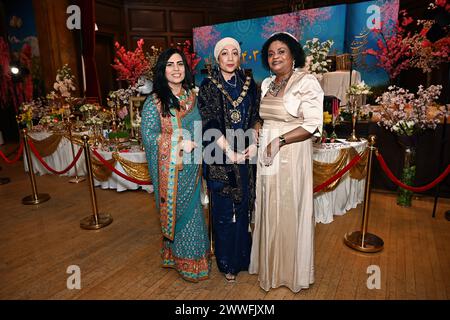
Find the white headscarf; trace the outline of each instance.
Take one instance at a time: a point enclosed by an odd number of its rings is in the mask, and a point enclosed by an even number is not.
[[[229,37],[225,37],[216,43],[214,50],[214,56],[217,62],[218,62],[218,58],[220,53],[223,49],[225,46],[230,45],[234,46],[238,51],[239,57],[241,56],[241,49],[238,41],[233,38]]]

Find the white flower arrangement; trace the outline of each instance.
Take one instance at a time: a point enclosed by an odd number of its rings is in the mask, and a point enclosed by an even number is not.
[[[131,121],[133,122],[131,123],[133,128],[139,128],[141,124],[141,118],[139,114],[136,114],[135,120]]]
[[[103,120],[96,116],[95,116],[93,117],[92,117],[86,120],[85,123],[88,125],[101,125],[103,124]]]
[[[52,91],[50,94],[55,97],[57,91],[58,92],[60,96],[66,98],[70,98],[71,96],[71,92],[76,90],[74,83],[75,78],[74,77],[71,70],[68,66],[68,64],[65,64],[62,68],[57,71],[56,81],[53,86],[54,90],[56,90],[56,92]]]
[[[436,112],[431,116],[429,115],[430,107],[437,104],[435,102],[439,97],[442,87],[441,85],[432,85],[426,89],[423,89],[423,86],[419,86],[417,96],[405,89],[394,86],[389,86],[387,91],[377,98],[376,102],[380,104],[380,109],[374,112],[374,116],[380,119],[377,124],[399,135],[411,136],[420,132],[426,129],[435,129],[441,118],[446,115],[445,108],[436,108]]]
[[[48,116],[43,116],[41,119],[40,117],[39,124],[42,124],[43,125],[52,123],[52,121],[51,117],[47,115]]]
[[[61,121],[54,115],[47,115],[40,118],[39,123],[41,125],[52,125],[57,123]]]
[[[371,91],[371,87],[364,83],[366,82],[363,81],[356,84],[351,85],[348,89],[347,92],[348,95],[368,95],[372,93]]]
[[[91,111],[98,110],[98,107],[96,105],[92,104],[85,104],[81,106],[80,106],[79,110],[81,111],[79,112],[86,112]]]
[[[108,96],[107,101],[107,105],[111,108],[120,108],[125,105],[128,105],[130,97],[138,95],[137,94],[137,89],[131,86],[126,89],[119,89],[115,91],[111,91]]]
[[[307,40],[304,46],[305,52],[307,56],[305,65],[305,69],[309,72],[316,76],[319,80],[322,78],[322,74],[328,72],[328,65],[332,61],[329,59],[327,59],[328,54],[334,42],[333,40],[327,40],[321,43],[318,38],[314,38],[311,40]]]

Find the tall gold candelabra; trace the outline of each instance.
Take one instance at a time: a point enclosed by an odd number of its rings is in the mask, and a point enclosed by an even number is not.
[[[355,94],[350,94],[349,97],[349,101],[348,101],[350,109],[352,116],[352,132],[348,138],[347,137],[347,141],[352,142],[356,142],[360,141],[360,139],[356,134],[356,125],[359,112],[361,106],[364,99],[363,95]]]

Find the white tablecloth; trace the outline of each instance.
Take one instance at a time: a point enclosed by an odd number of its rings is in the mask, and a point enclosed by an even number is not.
[[[338,185],[333,191],[314,193],[314,211],[316,223],[331,223],[333,220],[333,215],[343,215],[349,210],[355,207],[364,200],[364,191],[365,179],[359,180],[351,179],[348,171],[341,179]],[[360,153],[364,151],[368,144],[366,140],[359,142],[348,142],[340,139],[343,143],[328,144],[322,147],[314,146],[313,160],[328,163],[334,162],[339,155],[341,149],[353,147]]]
[[[133,190],[137,189],[141,186],[134,183],[125,179],[124,179],[113,172],[110,178],[106,181],[99,181],[94,178],[94,185],[99,186],[103,189],[116,189],[118,192],[128,190]],[[121,152],[120,157],[133,162],[139,163],[143,163],[147,162],[145,152]],[[97,151],[104,159],[108,160],[112,158],[112,152],[109,152],[97,150]],[[115,169],[126,175],[126,173],[120,163],[117,160],[115,163]],[[153,185],[141,185],[142,189],[150,193],[153,192]]]
[[[63,137],[60,142],[56,151],[47,157],[43,157],[43,160],[52,168],[58,171],[61,171],[68,167],[68,166],[73,160],[70,141],[64,137]],[[31,155],[32,153],[32,158],[34,173],[38,175],[53,174],[53,173],[47,170],[35,156],[30,148]],[[77,163],[77,171],[79,176],[86,176],[84,152],[82,153]],[[27,134],[36,140],[42,140],[52,135],[53,133],[43,131],[45,132],[30,132]],[[62,176],[75,176],[75,169],[74,167]],[[28,167],[26,159],[26,155],[24,152],[24,163],[25,171],[28,171]],[[75,144],[74,145],[75,156],[81,147]]]
[[[336,71],[334,72],[328,72],[323,74],[323,78],[320,82],[325,95],[334,96],[340,99],[340,105],[346,105],[348,100],[346,94],[349,87],[350,75],[350,71]],[[361,79],[361,73],[353,69],[352,74],[352,84],[360,83]]]
[[[58,171],[64,170],[73,160],[70,141],[63,136],[56,151],[52,154],[46,157],[43,157],[44,161],[52,168]],[[153,192],[153,185],[139,185],[124,179],[113,172],[111,176],[107,181],[102,182],[98,181],[94,178],[94,185],[99,186],[103,189],[115,189],[119,192],[127,190],[135,190],[140,187],[148,192]],[[134,162],[146,162],[145,152],[130,152],[128,153],[120,153],[121,157]],[[36,175],[53,174],[46,169],[32,153],[33,168]],[[84,151],[77,162],[77,168],[78,176],[86,176],[86,171]],[[36,140],[42,140],[53,134],[49,132],[30,132],[29,135]],[[97,151],[102,155],[102,157],[108,160],[112,158],[112,152]],[[120,163],[116,161],[115,168],[119,171],[126,174]],[[75,176],[75,169],[73,168],[63,175],[66,176]],[[24,161],[25,171],[28,171],[26,157],[24,154]],[[74,145],[75,155],[76,155],[80,147],[82,146]]]

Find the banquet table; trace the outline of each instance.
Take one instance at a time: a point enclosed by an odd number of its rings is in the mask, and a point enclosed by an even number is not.
[[[314,213],[316,223],[332,223],[334,214],[338,216],[343,215],[349,210],[356,207],[359,203],[363,202],[364,196],[364,191],[365,179],[358,180],[351,178],[348,171],[341,179],[337,186],[334,190],[326,192],[319,192],[314,194]],[[353,147],[360,154],[365,150],[368,144],[367,140],[363,140],[359,142],[348,142],[343,139],[339,139],[339,143],[331,143],[314,145],[313,160],[325,163],[333,163],[338,157],[341,150]]]
[[[73,160],[70,140],[63,136],[55,152],[43,158],[44,161],[52,168],[58,171],[64,170]],[[115,189],[119,192],[127,190],[136,190],[140,188],[150,193],[153,192],[153,185],[140,185],[129,181],[113,173],[108,179],[107,181],[100,181],[94,178],[94,185],[102,188],[103,189]],[[130,161],[143,163],[146,162],[145,152],[141,151],[139,152],[121,152],[120,157]],[[53,174],[46,169],[32,153],[33,168],[36,175]],[[77,162],[77,170],[78,176],[86,176],[86,171],[84,151]],[[42,140],[52,135],[53,132],[43,131],[41,132],[28,132],[29,136],[36,140]],[[112,158],[112,152],[97,150],[97,151],[104,159],[108,160]],[[119,171],[126,174],[121,164],[117,160],[114,167]],[[75,176],[75,167],[66,172],[63,176]],[[24,163],[25,171],[28,171],[28,167],[25,153],[24,155]],[[81,146],[74,144],[74,149],[76,155]],[[92,155],[91,157],[96,157]]]
[[[328,96],[334,96],[340,99],[340,105],[346,105],[348,100],[346,94],[349,87],[350,77],[350,71],[336,71],[332,72],[328,72],[323,74],[323,78],[320,82],[325,95]],[[352,74],[352,84],[360,83],[361,79],[361,73],[353,69]]]
[[[56,151],[48,156],[43,157],[43,160],[52,168],[58,171],[64,170],[73,160],[70,140],[64,137],[62,137]],[[36,157],[31,150],[34,173],[38,175],[53,174],[53,173],[46,169]],[[28,135],[35,140],[43,140],[54,134],[48,131],[40,131],[38,132],[28,132]],[[84,152],[82,153],[77,163],[77,172],[79,176],[86,176]],[[75,168],[73,167],[67,172],[61,175],[64,176],[75,176]],[[24,163],[25,171],[28,171],[28,167],[26,159],[26,155],[24,152]],[[76,156],[81,146],[74,144],[74,150]]]
[[[135,190],[140,187],[150,193],[153,192],[153,185],[139,185],[133,182],[127,180],[114,173],[105,181],[100,181],[94,178],[94,185],[99,186],[103,189],[115,189],[119,192],[127,190]],[[145,152],[141,151],[139,152],[121,152],[120,157],[133,162],[138,163],[147,163]],[[110,160],[112,157],[112,152],[97,150],[98,153],[106,160]],[[126,175],[127,174],[121,164],[116,160],[114,168],[120,172]]]
[[[316,223],[332,223],[334,215],[342,215],[363,201],[364,193],[364,179],[360,180],[351,178],[348,171],[341,179],[336,188],[331,191],[323,191],[314,194],[314,213]],[[325,163],[333,163],[338,157],[342,149],[348,149],[352,147],[359,153],[363,152],[367,146],[367,139],[360,142],[349,142],[339,139],[340,143],[334,143],[318,144],[314,145],[313,160]],[[54,169],[60,171],[66,168],[73,161],[70,140],[63,136],[55,152],[43,158],[48,165]],[[135,190],[141,188],[149,193],[153,191],[153,185],[139,185],[112,173],[110,177],[105,181],[100,181],[94,178],[94,185],[106,189],[114,189],[119,192],[127,190]],[[129,161],[136,163],[142,163],[146,162],[145,152],[140,151],[138,152],[123,152],[119,153],[120,157]],[[34,172],[39,175],[52,174],[38,160],[32,153],[33,166]],[[83,153],[77,163],[78,176],[85,176],[86,172],[84,155]],[[52,132],[34,132],[29,134],[34,140],[42,140],[50,136]],[[109,161],[114,153],[98,149],[97,152],[105,159]],[[124,169],[119,161],[115,161],[114,167],[119,171],[126,174]],[[67,176],[75,176],[75,171],[73,168],[63,175]],[[81,146],[74,144],[75,155]],[[24,158],[25,171],[28,171],[27,162]],[[91,156],[97,160],[96,156]]]

